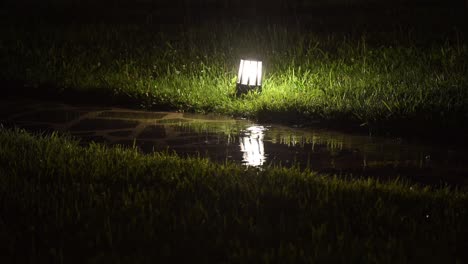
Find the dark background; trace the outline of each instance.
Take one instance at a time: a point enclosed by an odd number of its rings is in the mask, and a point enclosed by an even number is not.
[[[0,7],[4,21],[13,20],[18,23],[104,23],[182,24],[190,25],[209,21],[224,21],[229,22],[248,21],[258,24],[282,23],[293,24],[316,31],[346,31],[358,29],[376,31],[386,31],[404,28],[410,28],[429,31],[462,30],[466,28],[468,13],[468,1],[462,0],[397,0],[393,1],[375,0],[97,0],[4,0]]]

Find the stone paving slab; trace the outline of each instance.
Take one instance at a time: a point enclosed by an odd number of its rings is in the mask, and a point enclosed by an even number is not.
[[[130,112],[120,111],[105,111],[98,114],[98,117],[106,118],[125,119],[133,119],[131,120],[139,119],[137,120],[146,119],[157,120],[162,118],[168,114],[166,113],[162,113],[142,112],[138,112],[134,111]]]
[[[128,129],[132,129],[136,127],[140,122],[133,120],[129,120],[113,119],[113,120],[101,118],[84,118],[74,125],[70,127],[69,131],[86,131],[107,130]]]
[[[66,123],[78,119],[81,115],[86,114],[86,112],[67,110],[62,110],[58,111],[55,109],[50,109],[48,110],[36,111],[17,116],[16,118],[13,118],[13,121],[18,122],[32,122],[37,123],[35,122],[52,123]]]

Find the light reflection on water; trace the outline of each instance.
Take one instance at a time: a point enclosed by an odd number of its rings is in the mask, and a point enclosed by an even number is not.
[[[242,131],[241,135],[239,139],[241,151],[243,154],[243,164],[254,167],[261,166],[265,163],[266,159],[264,148],[264,141],[263,143],[264,135],[264,131],[267,129],[263,126],[259,126],[255,125],[249,127]]]
[[[329,130],[309,128],[293,128],[285,126],[268,124],[261,125],[245,120],[236,120],[232,119],[208,121],[199,119],[175,124],[164,124],[166,137],[171,137],[175,140],[167,140],[168,146],[180,154],[202,153],[213,160],[237,162],[249,167],[254,167],[261,170],[267,166],[296,166],[303,169],[308,168],[315,171],[336,174],[346,173],[358,175],[374,175],[380,178],[389,177],[416,177],[422,182],[439,181],[449,175],[458,183],[467,182],[466,177],[468,170],[466,164],[467,158],[460,152],[447,152],[447,149],[434,146],[407,143],[395,138],[371,137],[363,135],[343,133]]]
[[[261,169],[267,165],[296,166],[326,173],[365,175],[379,178],[386,177],[411,177],[421,182],[452,182],[462,185],[468,186],[468,159],[466,147],[455,144],[448,145],[423,143],[418,141],[410,142],[403,139],[387,137],[374,137],[310,127],[296,128],[274,124],[259,125],[244,119],[233,119],[227,117],[170,112],[150,112],[116,108],[87,108],[63,105],[37,107],[36,111],[30,109],[31,102],[24,102],[25,107],[19,105],[11,111],[11,107],[0,101],[0,108],[10,115],[6,117],[6,124],[18,126],[33,132],[46,129],[70,132],[84,143],[91,141],[126,146],[136,146],[144,153],[172,150],[181,155],[205,156],[216,161],[230,161]],[[68,113],[64,118],[62,113]]]

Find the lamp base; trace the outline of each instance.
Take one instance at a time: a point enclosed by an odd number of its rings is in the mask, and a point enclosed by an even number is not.
[[[237,84],[236,87],[236,96],[238,97],[244,94],[246,94],[250,91],[258,90],[256,91],[261,92],[262,88],[261,86],[252,86],[240,84]]]

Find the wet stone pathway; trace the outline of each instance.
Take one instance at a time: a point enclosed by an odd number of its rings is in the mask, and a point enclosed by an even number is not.
[[[313,128],[298,128],[269,124],[258,124],[249,120],[237,119],[215,115],[202,115],[173,112],[153,112],[116,108],[83,106],[21,100],[0,101],[0,123],[4,127],[20,127],[34,133],[49,133],[55,131],[68,133],[79,139],[83,145],[92,141],[110,145],[137,146],[143,153],[150,153],[154,151],[174,151],[181,156],[192,155],[206,157],[219,162],[232,161],[248,166],[261,168],[278,165],[289,166],[293,165],[331,174],[377,177],[384,180],[397,177],[426,184],[444,184],[468,186],[468,158],[465,150],[446,146],[410,143],[398,138],[371,137]]]

